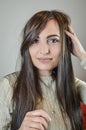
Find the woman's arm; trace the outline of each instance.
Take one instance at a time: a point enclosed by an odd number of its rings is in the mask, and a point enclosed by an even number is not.
[[[70,25],[69,26],[69,31],[66,31],[66,33],[71,39],[73,44],[72,47],[73,47],[72,50],[72,54],[79,58],[81,62],[80,63],[83,68],[86,69],[86,53],[85,49],[84,49],[76,35],[75,36],[74,31]],[[75,79],[75,83],[78,91],[80,94],[80,95],[82,102],[86,104],[86,83],[84,81],[77,79]]]
[[[72,54],[79,58],[81,62],[80,64],[81,64],[84,69],[86,69],[86,52],[82,45],[81,44],[79,40],[74,32],[74,31],[70,25],[67,27],[69,27],[69,31],[65,31],[67,35],[71,38],[73,44],[72,47],[73,47],[72,50]]]
[[[78,93],[80,94],[81,102],[84,102],[82,103],[86,104],[86,82],[83,81],[77,78],[75,80],[75,84],[77,88]]]
[[[12,113],[11,108],[11,104],[12,92],[12,88],[9,83],[9,81],[5,78],[4,78],[0,80],[0,130],[9,130],[10,129],[11,115],[11,111]]]

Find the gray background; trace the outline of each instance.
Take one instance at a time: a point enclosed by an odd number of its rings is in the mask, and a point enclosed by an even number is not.
[[[85,42],[86,44],[86,12],[86,0],[0,0],[0,78],[7,74],[8,74],[15,71],[16,62],[18,58],[19,53],[19,49],[21,41],[21,37],[22,35],[21,33],[24,26],[26,22],[35,12],[46,9],[52,10],[53,9],[58,9],[65,12],[66,13],[71,17],[72,21],[72,23],[71,23],[78,37],[85,49],[86,49]],[[75,75],[79,78],[86,81],[86,73],[80,65],[79,63],[80,63],[78,59],[77,58],[73,56],[72,58],[73,60],[73,64]]]

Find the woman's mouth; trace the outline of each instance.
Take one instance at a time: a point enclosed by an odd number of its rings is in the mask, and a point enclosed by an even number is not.
[[[51,62],[52,58],[38,58],[39,61],[43,63],[47,63]]]

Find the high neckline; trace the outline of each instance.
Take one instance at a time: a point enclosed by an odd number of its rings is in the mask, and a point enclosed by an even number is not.
[[[40,79],[44,79],[45,80],[49,79],[53,79],[52,75],[48,75],[50,76],[40,76]]]
[[[52,75],[48,76],[41,76],[40,78],[40,82],[43,86],[41,87],[46,87],[50,89],[51,87],[52,89],[52,85],[55,80],[54,79]]]

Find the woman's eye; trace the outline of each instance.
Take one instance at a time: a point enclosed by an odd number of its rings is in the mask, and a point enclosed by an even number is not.
[[[48,39],[48,43],[58,43],[59,41],[59,39],[55,38],[51,39]]]
[[[34,39],[33,44],[38,43],[40,41],[38,39]]]

